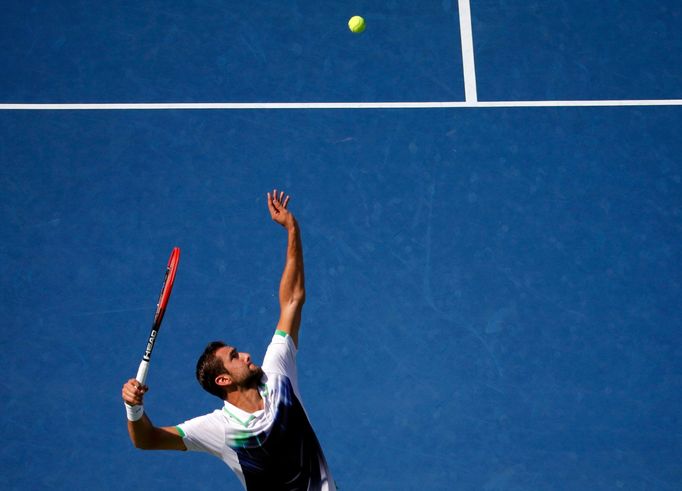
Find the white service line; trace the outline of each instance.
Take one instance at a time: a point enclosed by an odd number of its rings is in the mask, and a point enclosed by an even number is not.
[[[478,101],[477,94],[477,89],[474,56],[473,38],[470,3],[469,0],[458,0],[461,42],[465,95],[465,100],[470,103]]]
[[[682,106],[682,99],[654,99],[652,100],[571,100],[519,101],[478,101],[474,102],[460,101],[424,102],[317,102],[267,103],[63,103],[59,104],[45,103],[30,103],[0,104],[0,110],[45,110],[49,111],[60,110],[275,110],[279,109],[290,110],[334,109],[418,109],[441,108],[492,108],[555,107],[654,106]]]
[[[682,99],[653,99],[649,100],[558,100],[554,101],[550,100],[540,101],[479,101],[474,107],[572,107],[596,107],[641,106],[678,106],[682,105]]]

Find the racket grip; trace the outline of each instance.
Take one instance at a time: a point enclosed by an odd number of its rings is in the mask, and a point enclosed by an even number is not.
[[[146,380],[149,367],[149,362],[145,360],[142,360],[139,366],[137,374],[135,378],[137,381],[144,385]]]

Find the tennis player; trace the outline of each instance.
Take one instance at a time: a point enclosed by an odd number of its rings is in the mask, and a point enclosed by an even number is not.
[[[267,203],[272,219],[286,229],[288,236],[286,259],[279,289],[280,317],[275,333],[265,355],[262,367],[255,366],[249,354],[218,341],[210,343],[197,362],[196,377],[204,389],[224,401],[222,408],[171,427],[155,427],[145,412],[142,398],[149,388],[132,379],[124,384],[122,394],[128,417],[128,431],[135,448],[158,450],[190,450],[206,452],[220,458],[235,472],[245,489],[249,491],[335,491],[336,487],[319,443],[301,403],[297,378],[296,357],[302,309],[305,299],[303,256],[299,227],[294,216],[287,208],[289,196],[275,190],[267,195]]]

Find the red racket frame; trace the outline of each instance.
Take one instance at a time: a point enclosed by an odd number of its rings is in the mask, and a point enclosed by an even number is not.
[[[144,384],[148,373],[150,359],[167,306],[172,290],[174,283],[180,256],[180,247],[174,247],[170,255],[157,305],[155,316],[142,359],[135,379],[142,384]]]

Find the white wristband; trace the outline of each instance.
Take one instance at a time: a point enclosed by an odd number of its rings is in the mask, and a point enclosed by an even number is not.
[[[124,403],[126,409],[127,419],[130,421],[138,421],[143,416],[144,412],[144,407],[141,405],[136,405],[132,406],[126,403]]]

